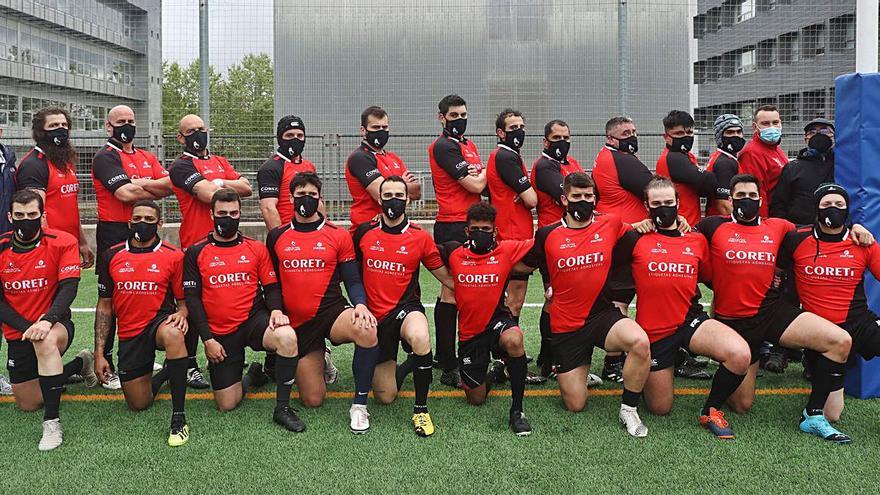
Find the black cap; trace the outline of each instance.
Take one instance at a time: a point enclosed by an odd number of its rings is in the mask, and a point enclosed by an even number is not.
[[[294,129],[300,129],[305,133],[305,128],[304,123],[301,117],[293,115],[288,115],[281,118],[278,122],[276,132],[276,139],[280,142],[283,135],[287,130]]]
[[[844,199],[848,208],[850,201],[849,194],[845,188],[835,183],[826,183],[819,186],[814,194],[815,206],[818,210],[818,206],[824,196],[831,194],[840,194]]]
[[[818,126],[825,126],[829,127],[834,131],[834,122],[831,120],[823,118],[816,118],[807,123],[804,128],[805,133],[809,132],[813,127]]]

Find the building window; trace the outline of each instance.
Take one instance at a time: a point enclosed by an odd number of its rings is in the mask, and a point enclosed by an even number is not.
[[[740,7],[740,0],[729,0],[720,6],[721,16],[721,27],[730,27],[736,24]]]
[[[16,61],[18,57],[18,33],[14,23],[6,21],[10,25],[0,25],[0,59]]]
[[[803,114],[802,116],[803,120],[808,121],[817,118],[822,118],[826,117],[825,92],[824,88],[818,90],[803,92]]]
[[[67,108],[68,105],[60,101],[36,98],[22,97],[22,125],[25,127],[30,127],[33,118],[33,114],[39,110],[46,107],[56,107]]]
[[[769,39],[759,43],[757,47],[757,67],[763,69],[771,68],[776,66],[778,62],[778,58],[777,39]]]
[[[802,41],[802,52],[805,57],[813,57],[825,54],[826,45],[825,36],[825,24],[817,24],[803,28]]]
[[[21,32],[21,39],[20,60],[24,63],[54,70],[63,71],[68,70],[66,45],[35,32]]]
[[[736,74],[744,74],[754,72],[756,69],[756,51],[754,47],[746,47],[743,51],[738,53],[736,64]]]
[[[723,27],[722,18],[722,7],[717,7],[709,10],[706,14],[706,28],[707,32],[716,32]]]
[[[93,52],[89,50],[71,47],[70,54],[69,69],[71,73],[77,74],[96,79],[104,79],[104,71],[105,63],[103,54]]]
[[[737,68],[739,64],[740,56],[740,52],[732,51],[733,52],[728,52],[722,55],[721,72],[721,78],[732,78],[737,72]]]
[[[18,96],[0,94],[0,126],[19,126],[19,117]]]
[[[798,62],[800,59],[800,36],[798,32],[793,32],[780,36],[779,43],[779,57],[781,63],[790,64]]]
[[[713,57],[707,60],[704,65],[705,81],[709,82],[712,81],[717,81],[721,77],[722,67],[722,57],[718,56],[719,57]]]
[[[780,115],[783,122],[797,122],[801,121],[800,108],[800,93],[795,93],[793,94],[779,95],[779,105]]]
[[[702,39],[705,34],[707,29],[706,24],[706,15],[702,14],[694,17],[693,19],[694,39]]]
[[[757,7],[758,11],[763,12],[771,11],[776,9],[779,3],[778,0],[757,0]]]
[[[831,37],[831,49],[834,51],[840,51],[849,50],[855,48],[855,16],[851,14],[831,19],[830,23]]]
[[[105,120],[106,109],[102,107],[75,103],[70,105],[71,118],[75,128],[90,131],[98,130],[102,128]]]
[[[134,86],[133,73],[134,73],[133,64],[119,59],[113,58],[108,56],[106,60],[107,68],[106,79],[115,83],[130,86]]]
[[[751,19],[755,16],[756,8],[756,0],[742,0],[739,1],[737,17],[736,21],[737,23],[745,21]]]

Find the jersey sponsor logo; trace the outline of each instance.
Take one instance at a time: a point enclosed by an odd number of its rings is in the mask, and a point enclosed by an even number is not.
[[[106,286],[102,283],[98,282],[100,283],[97,283],[97,287],[100,292],[106,291]]]
[[[528,177],[524,176],[518,180],[519,184],[524,184],[528,182]]]
[[[693,250],[689,247],[684,247],[686,248],[682,251],[682,255],[692,256],[695,254],[691,251]]]
[[[657,360],[658,359],[652,358],[650,362],[650,365],[653,369],[653,367],[657,367],[659,364]]]
[[[602,242],[603,240],[603,239],[598,232],[594,236],[594,238],[589,242],[593,243]]]
[[[385,251],[384,247],[381,246],[381,242],[380,240],[376,240],[374,245],[370,247],[371,252],[372,251],[383,252]]]
[[[741,237],[742,236],[738,233],[734,233],[734,236],[728,239],[728,242],[733,243],[743,243],[741,244],[747,243],[747,241]]]
[[[277,193],[280,191],[279,187],[275,186],[261,186],[259,189],[260,192],[266,192]]]
[[[17,273],[21,271],[21,269],[20,268],[15,266],[14,262],[9,262],[8,266],[3,269],[3,273]]]
[[[771,239],[769,235],[764,235],[762,240],[761,241],[762,244],[773,244],[776,242],[772,239]]]
[[[388,261],[382,260],[378,260],[367,258],[366,263],[367,267],[376,270],[389,272],[406,273],[406,265],[402,263]]]
[[[186,178],[184,182],[184,185],[188,186],[192,184],[197,181],[197,179],[201,178],[201,173],[197,172],[195,172]]]
[[[195,288],[198,286],[197,285],[196,281],[190,280],[184,280],[183,283],[184,288]]]
[[[842,258],[847,258],[851,259],[855,257],[849,252],[851,251],[847,250],[844,250],[842,254],[839,256]]]
[[[246,255],[241,255],[237,263],[242,264],[249,264],[250,262]]]
[[[325,246],[324,245],[321,241],[317,241],[313,249],[316,250],[321,251],[326,250]]]
[[[454,167],[456,170],[460,170],[465,168],[468,167],[468,164],[466,160],[465,160],[456,164]]]
[[[696,318],[692,320],[689,326],[694,329],[698,328],[699,327],[701,323],[701,319],[700,318]]]
[[[115,176],[110,178],[108,181],[108,185],[112,185],[122,180],[124,180],[128,178],[127,174],[122,173],[124,174],[119,174]]]
[[[158,268],[157,264],[153,263],[147,270],[148,272],[155,273],[160,273],[160,271]]]
[[[649,272],[656,273],[662,273],[674,275],[692,275],[696,274],[696,271],[692,264],[682,263],[664,262],[650,261],[647,266]]]
[[[776,257],[774,253],[770,252],[760,252],[736,250],[729,250],[725,252],[725,257],[727,260],[738,261],[749,261],[767,263],[775,263]]]
[[[214,258],[209,264],[210,267],[224,266],[227,264],[218,256],[214,256]]]
[[[78,183],[74,183],[72,184],[64,184],[60,187],[60,191],[62,195],[69,194],[76,194],[78,191]]]
[[[151,281],[118,281],[116,284],[116,289],[122,291],[145,293],[156,293],[159,289],[159,284]]]
[[[563,243],[559,245],[559,249],[561,250],[566,249],[571,249],[576,248],[576,244],[572,242],[570,238],[566,238]]]
[[[34,278],[36,279],[17,280],[7,281],[3,283],[4,290],[9,291],[31,291],[44,288],[48,286],[48,280],[45,278]]]
[[[283,260],[282,267],[286,269],[322,269],[327,265],[323,259],[305,258],[307,259],[297,259]]]
[[[34,268],[37,269],[44,269],[46,268],[44,260],[40,259],[36,264]]]
[[[500,275],[493,273],[487,274],[458,274],[456,278],[456,282],[466,285],[492,285],[500,283]]]
[[[381,172],[376,168],[377,169],[373,169],[365,173],[365,178],[369,178],[372,177],[377,174]]]
[[[63,266],[60,270],[61,273],[67,273],[77,271],[81,268],[80,267],[77,263],[73,265],[69,265]]]
[[[401,245],[401,246],[396,252],[397,254],[408,255],[409,253],[407,250],[405,245]]]
[[[571,269],[587,268],[596,266],[602,264],[605,260],[603,252],[586,254],[557,259],[557,268],[562,270]]]
[[[291,241],[289,245],[283,250],[286,252],[297,251],[301,251],[301,248],[297,245],[295,241]]]
[[[130,262],[124,262],[123,266],[118,269],[117,272],[120,273],[130,273],[135,271],[135,268],[131,266]]]
[[[854,269],[847,267],[815,266],[808,265],[803,268],[805,274],[809,276],[841,278],[852,278],[856,277],[857,273]]]
[[[496,258],[495,256],[490,256],[488,261],[487,262],[488,265],[498,264],[499,262]]]
[[[245,272],[235,272],[231,273],[226,273],[208,276],[208,282],[212,285],[223,285],[236,284],[244,282],[246,283],[251,281],[250,273]]]
[[[662,247],[662,243],[658,242],[657,242],[654,248],[651,249],[651,253],[654,254],[668,254],[668,252],[666,249]]]

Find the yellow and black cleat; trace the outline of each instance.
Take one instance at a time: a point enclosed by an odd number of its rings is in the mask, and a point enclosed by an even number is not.
[[[435,428],[429,413],[425,412],[423,413],[416,413],[412,415],[412,420],[416,434],[421,437],[427,437],[433,435],[435,431]]]
[[[172,447],[176,447],[184,445],[187,442],[190,435],[189,433],[189,429],[187,424],[183,424],[182,426],[176,427],[172,427],[171,432],[168,439],[168,445]]]

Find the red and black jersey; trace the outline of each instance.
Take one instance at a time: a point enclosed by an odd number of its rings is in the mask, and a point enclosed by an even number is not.
[[[530,177],[530,182],[538,197],[537,211],[539,228],[559,222],[564,214],[564,208],[561,203],[564,177],[575,172],[583,172],[582,168],[575,158],[568,156],[565,162],[560,162],[543,153],[533,164]]]
[[[290,197],[289,186],[294,176],[301,172],[316,172],[315,166],[309,161],[300,156],[294,161],[277,152],[273,156],[263,163],[257,173],[259,199],[274,198],[279,199],[276,206],[282,225],[290,222],[294,216],[293,207]]]
[[[714,195],[714,199],[721,199],[725,200],[730,199],[730,183],[732,178],[739,173],[739,164],[736,157],[720,149],[716,149],[710,157],[707,167],[707,170],[713,173],[716,177],[716,190]],[[707,208],[706,216],[722,215],[716,206],[711,200]]]
[[[78,192],[79,184],[75,169],[72,164],[68,163],[59,168],[55,164],[51,164],[40,148],[36,147],[25,155],[19,164],[16,174],[16,190],[29,189],[39,190],[45,192],[45,214],[48,227],[66,232],[79,240],[80,233],[80,216],[78,204]]]
[[[625,251],[631,251],[631,267],[637,295],[636,306],[636,320],[645,331],[652,343],[674,334],[690,314],[701,310],[698,282],[711,279],[711,267],[707,242],[704,236],[697,233],[682,234],[674,231],[659,231],[639,236],[633,232],[625,237],[632,246]]]
[[[453,242],[444,247],[444,257],[455,285],[454,293],[458,310],[458,337],[461,342],[467,341],[484,332],[489,324],[494,318],[504,315],[510,316],[510,312],[504,303],[505,295],[508,279],[513,268],[532,248],[534,241],[530,239],[522,241],[510,240],[498,242],[496,248],[485,254],[476,254],[466,247]]]
[[[856,321],[869,313],[864,287],[864,274],[867,269],[880,280],[880,247],[875,243],[866,247],[857,245],[850,237],[848,231],[836,236],[819,233],[818,239],[811,226],[787,233],[779,255],[779,266],[793,273],[798,296],[805,310],[818,315],[836,324]]]
[[[202,239],[213,230],[213,221],[210,214],[210,204],[201,202],[192,191],[195,185],[204,180],[211,181],[217,179],[236,180],[241,177],[223,156],[211,155],[200,157],[188,153],[184,153],[172,163],[169,169],[172,186],[179,203],[182,219],[179,231],[181,246],[186,248]]]
[[[668,147],[664,147],[656,166],[656,173],[672,180],[675,184],[679,197],[679,214],[684,216],[689,225],[695,225],[702,219],[700,197],[708,197],[715,193],[716,185],[715,175],[711,172],[705,172],[699,168],[696,156],[690,152],[670,151]]]
[[[598,154],[595,161],[592,176],[599,194],[598,211],[617,215],[624,222],[630,224],[645,220],[648,216],[648,212],[644,204],[644,189],[654,176],[637,156],[619,151],[606,145]]]
[[[788,156],[780,146],[764,143],[759,137],[758,132],[755,132],[752,138],[738,154],[738,160],[741,173],[753,175],[759,179],[760,185],[762,202],[759,211],[759,217],[764,218],[769,217],[769,206],[772,200],[772,196],[777,184],[783,168],[788,164]]]
[[[183,300],[183,250],[159,240],[155,245],[142,248],[130,246],[128,242],[118,244],[112,247],[99,257],[97,268],[99,298],[112,298],[113,309],[117,319],[117,333],[120,341],[130,340],[140,335],[161,312],[169,314],[176,312],[175,300]]]
[[[316,228],[305,231],[297,230],[289,224],[270,230],[267,239],[267,246],[281,287],[284,309],[291,321],[291,325],[295,328],[310,320],[323,309],[345,301],[340,288],[341,276],[338,268],[342,264],[356,260],[352,238],[348,231],[322,219]]]
[[[367,307],[379,321],[385,318],[390,312],[406,303],[419,303],[421,298],[419,281],[420,263],[432,271],[442,267],[443,261],[431,236],[415,224],[405,221],[396,227],[388,227],[380,220],[376,222],[366,223],[359,226],[355,233],[354,243],[367,299]]]
[[[550,275],[550,284],[553,288],[553,298],[550,306],[551,328],[552,333],[565,333],[575,331],[583,327],[587,318],[591,315],[613,307],[610,290],[607,285],[612,267],[626,263],[628,258],[614,252],[620,239],[630,231],[630,226],[622,222],[618,216],[610,214],[595,214],[594,219],[588,226],[576,229],[568,227],[564,221],[538,229],[534,248],[524,262],[533,267],[546,267]]]
[[[366,188],[375,180],[395,175],[401,176],[408,171],[403,161],[396,154],[384,150],[378,153],[362,143],[360,147],[350,154],[346,162],[345,177],[353,201],[350,210],[351,232],[361,224],[371,220],[381,213],[380,203],[371,197]]]
[[[466,222],[466,211],[471,205],[480,202],[480,194],[468,192],[458,182],[469,175],[469,167],[474,166],[481,170],[484,167],[474,142],[463,138],[461,140],[448,136],[445,132],[428,147],[428,152],[434,190],[438,205],[437,222]]]
[[[159,179],[168,176],[168,172],[162,167],[155,155],[139,148],[134,148],[131,153],[124,151],[119,144],[109,141],[103,148],[96,153],[92,162],[92,180],[96,195],[98,208],[98,221],[103,222],[118,222],[127,223],[131,218],[131,204],[117,199],[114,194],[122,186],[131,183],[131,179]]]
[[[531,210],[519,200],[519,195],[531,187],[524,163],[519,153],[500,143],[489,157],[487,165],[487,183],[490,194],[490,201],[497,211],[496,222],[499,240],[521,240],[534,238],[534,225]]]
[[[48,228],[43,230],[36,247],[24,251],[14,245],[12,232],[0,235],[0,283],[2,283],[2,296],[10,307],[29,322],[34,323],[49,310],[56,295],[60,281],[68,279],[80,279],[80,262],[77,239],[63,231]],[[10,341],[20,341],[23,333],[4,322],[2,329],[4,337]]]
[[[266,246],[259,241],[240,235],[236,239],[226,242],[216,241],[210,233],[207,238],[189,247],[185,252],[183,286],[186,294],[197,293],[204,306],[210,333],[217,335],[224,335],[234,332],[256,310],[265,308],[262,288],[277,283],[277,277]]]
[[[786,220],[774,218],[761,220],[754,225],[746,225],[735,222],[729,217],[714,216],[706,218],[698,224],[697,230],[707,238],[710,250],[712,281],[714,292],[714,306],[716,315],[729,319],[755,316],[765,301],[772,302],[779,292],[770,288],[775,274],[778,251],[787,232],[795,229],[794,225]]]

